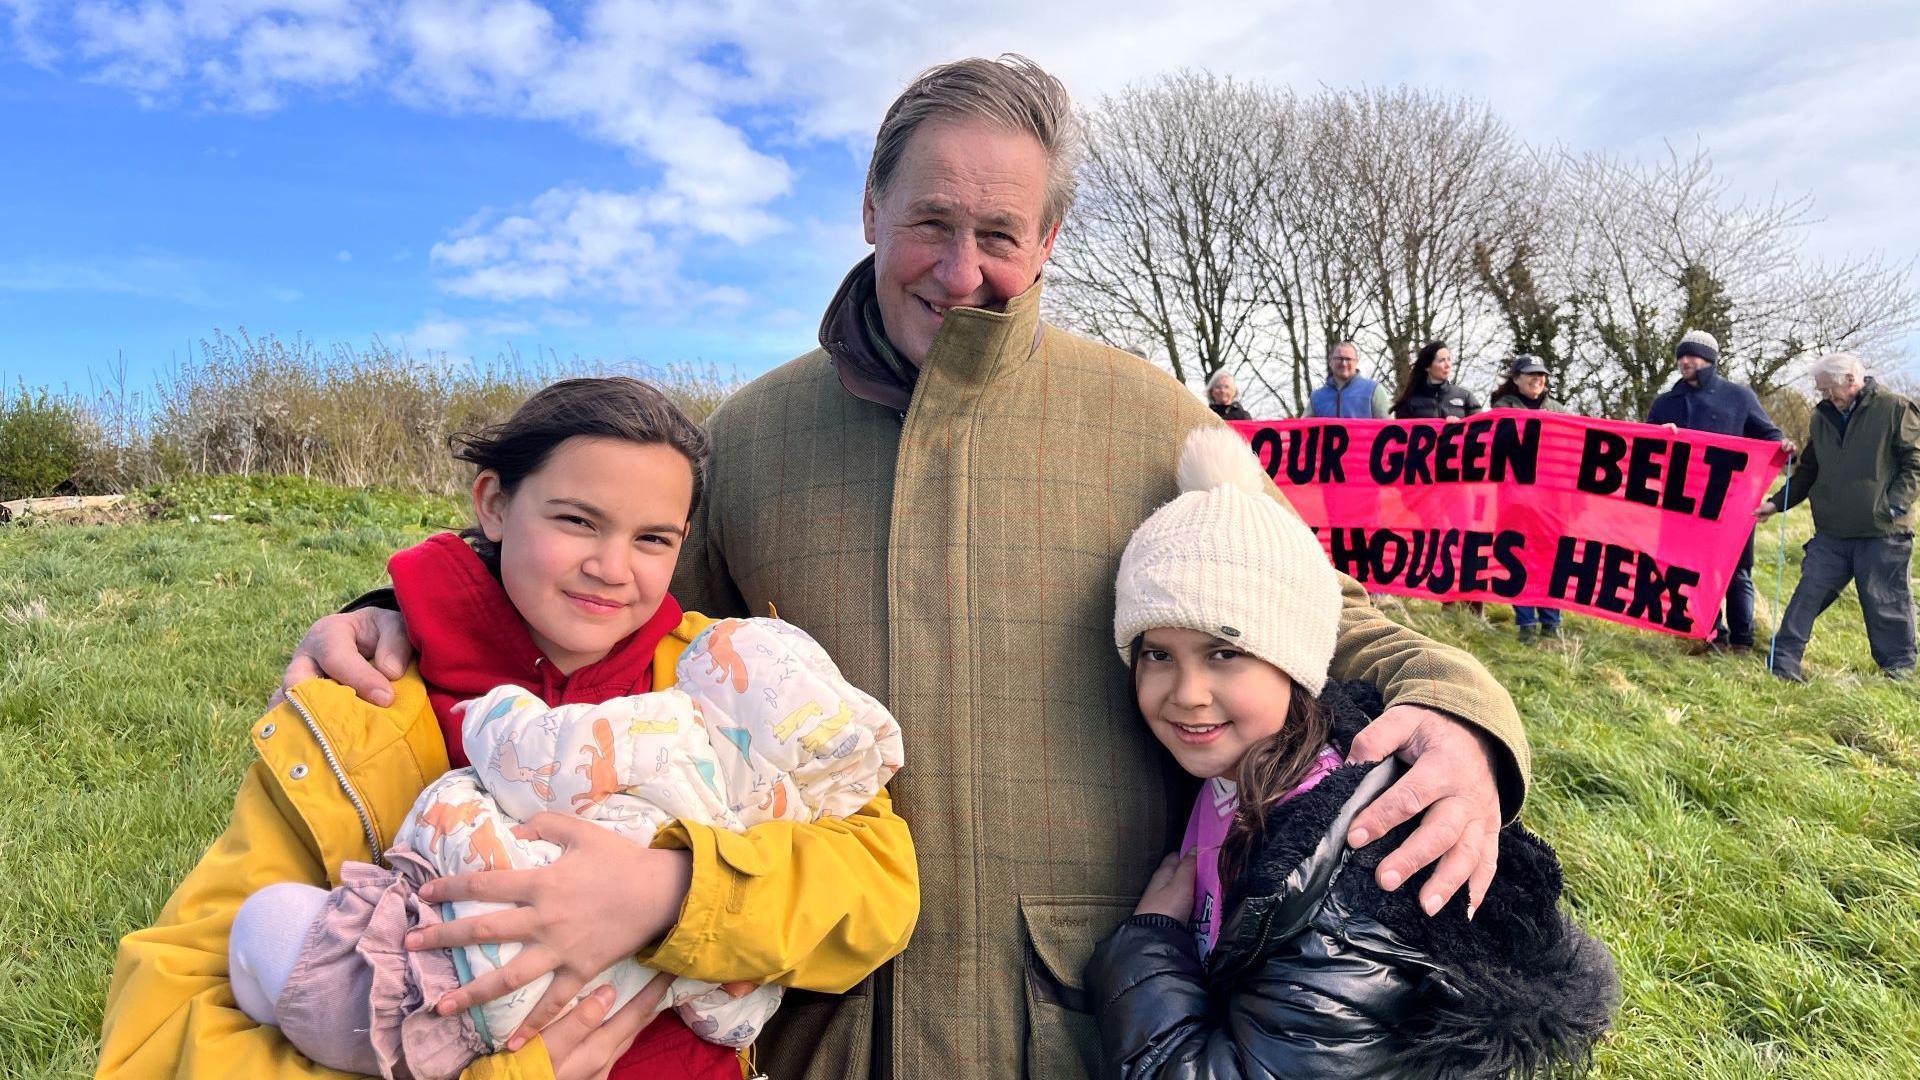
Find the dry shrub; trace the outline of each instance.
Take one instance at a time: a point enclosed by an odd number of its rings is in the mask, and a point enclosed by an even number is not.
[[[531,364],[512,354],[488,365],[413,356],[375,339],[365,350],[338,343],[324,349],[305,338],[252,337],[243,328],[233,335],[216,331],[189,361],[178,365],[146,392],[128,390],[123,370],[82,411],[91,444],[77,482],[89,490],[119,490],[185,475],[253,474],[296,475],[348,486],[380,484],[432,491],[458,491],[470,477],[448,450],[448,437],[502,420],[536,389],[562,377],[626,373],[653,382],[696,421],[703,420],[739,382],[710,364],[609,364],[544,357]]]

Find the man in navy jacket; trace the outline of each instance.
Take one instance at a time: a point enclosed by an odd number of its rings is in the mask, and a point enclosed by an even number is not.
[[[1751,388],[1723,379],[1717,374],[1718,344],[1713,335],[1698,329],[1686,331],[1674,351],[1682,378],[1653,402],[1645,422],[1787,443]],[[1712,645],[1701,643],[1693,649],[1695,655],[1722,648],[1738,653],[1750,653],[1753,645],[1753,615],[1755,596],[1751,573],[1754,557],[1754,541],[1751,527],[1739,564],[1731,579]]]

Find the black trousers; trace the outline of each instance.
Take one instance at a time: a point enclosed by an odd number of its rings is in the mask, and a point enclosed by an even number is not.
[[[1873,659],[1884,672],[1912,671],[1916,662],[1915,612],[1909,577],[1912,558],[1912,535],[1841,540],[1816,534],[1805,546],[1800,578],[1780,624],[1773,661],[1774,669],[1788,675],[1799,675],[1802,656],[1816,619],[1835,601],[1850,580],[1855,582]]]

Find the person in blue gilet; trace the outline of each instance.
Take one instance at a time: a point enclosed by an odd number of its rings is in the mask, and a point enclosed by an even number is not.
[[[1327,357],[1328,378],[1325,383],[1312,392],[1311,408],[1313,417],[1385,418],[1389,415],[1390,401],[1385,388],[1377,381],[1358,376],[1358,349],[1353,341],[1342,341],[1333,346]]]

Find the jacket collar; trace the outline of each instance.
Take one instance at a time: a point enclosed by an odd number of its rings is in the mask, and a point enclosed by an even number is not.
[[[1674,389],[1681,392],[1704,392],[1711,391],[1719,380],[1717,373],[1717,364],[1709,363],[1702,366],[1697,373],[1698,385],[1690,384],[1684,376],[1676,382]]]
[[[1845,419],[1850,422],[1852,416],[1857,415],[1862,407],[1868,404],[1877,393],[1877,383],[1873,377],[1868,376],[1863,379],[1862,388],[1856,398],[1852,410]],[[1823,399],[1816,404],[1815,412],[1828,419],[1836,428],[1840,428],[1843,418],[1839,409],[1830,402]]]
[[[833,361],[843,388],[854,397],[905,414],[924,371],[899,356],[886,339],[875,299],[874,256],[868,255],[847,274],[823,316],[818,339]],[[938,372],[943,381],[984,385],[1011,370],[1032,355],[1042,330],[1039,313],[1042,284],[1040,280],[1008,301],[1003,312],[972,308],[951,308],[930,349],[924,369]]]
[[[552,704],[595,702],[651,690],[654,647],[680,623],[682,610],[671,596],[664,597],[655,614],[599,661],[564,675],[537,648],[525,623],[490,570],[466,542],[454,533],[441,533],[394,555],[388,564],[397,601],[417,653],[421,672],[455,767],[467,765],[458,721],[451,707],[503,684],[519,685]]]

